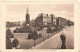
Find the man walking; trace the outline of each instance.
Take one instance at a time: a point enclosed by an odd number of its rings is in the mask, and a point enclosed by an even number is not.
[[[19,42],[15,37],[14,40],[12,42],[12,47],[17,49]]]
[[[60,36],[62,42],[61,49],[66,49],[66,43],[65,45],[66,39],[67,38],[63,35]]]

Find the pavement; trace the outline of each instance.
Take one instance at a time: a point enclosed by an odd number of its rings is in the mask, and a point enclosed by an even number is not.
[[[66,42],[65,42],[67,50],[68,49],[73,49],[74,47],[74,26],[69,27],[71,28],[68,27],[63,29],[64,30],[56,34],[50,38],[41,43],[37,45],[32,47],[31,49],[61,49],[61,46],[62,42],[60,38],[61,33],[62,34],[66,36]]]

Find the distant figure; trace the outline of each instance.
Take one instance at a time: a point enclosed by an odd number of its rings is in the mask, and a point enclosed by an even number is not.
[[[70,24],[69,27],[70,29]]]
[[[62,42],[61,49],[66,49],[66,43],[65,45],[66,39],[67,38],[63,35],[60,36]]]
[[[12,47],[17,49],[19,42],[16,38],[12,41]]]

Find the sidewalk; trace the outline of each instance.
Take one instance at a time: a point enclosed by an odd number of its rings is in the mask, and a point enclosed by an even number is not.
[[[46,40],[40,44],[36,45],[38,46],[32,47],[32,49],[60,49],[61,47],[61,43],[62,45],[61,41],[60,36],[62,33],[62,31],[56,34],[52,37],[51,38]],[[74,48],[74,37],[73,39],[74,35],[74,27],[72,26],[69,28],[67,28],[63,30],[63,32],[66,37],[66,47],[67,49],[71,49]]]

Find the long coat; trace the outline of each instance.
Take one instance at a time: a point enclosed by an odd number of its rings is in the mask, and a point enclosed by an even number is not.
[[[66,49],[66,43],[65,45],[66,40],[66,36],[62,35],[60,37],[62,42],[61,49]]]
[[[7,28],[6,33],[6,49],[12,49],[12,46],[10,38],[13,38],[14,36],[9,28],[8,30]]]

